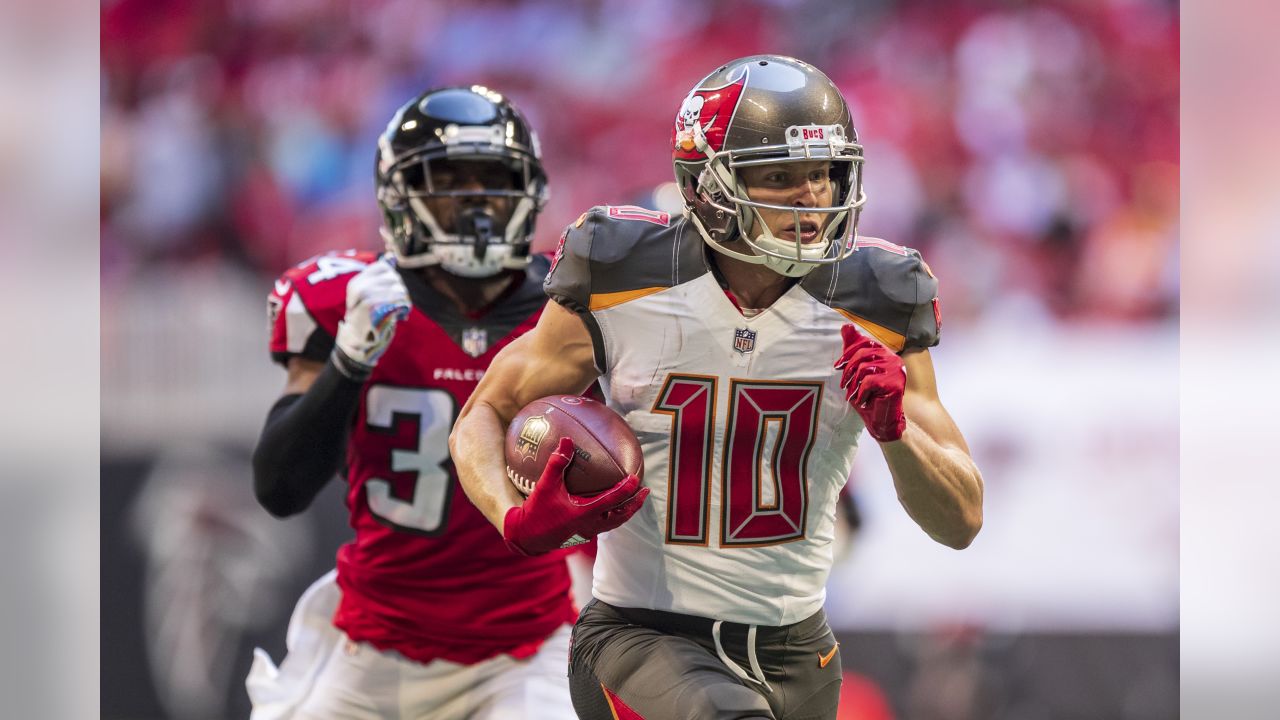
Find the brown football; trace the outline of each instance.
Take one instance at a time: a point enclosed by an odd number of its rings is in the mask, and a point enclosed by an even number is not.
[[[607,490],[631,473],[643,477],[643,457],[638,440],[623,418],[603,404],[588,398],[569,395],[555,395],[535,400],[524,407],[513,419],[508,428],[505,444],[507,476],[522,494],[529,495],[562,436],[571,438],[574,444],[574,457],[565,474],[565,484],[569,493],[580,496],[590,496]]]

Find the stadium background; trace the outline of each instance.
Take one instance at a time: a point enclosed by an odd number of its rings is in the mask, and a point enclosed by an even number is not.
[[[669,204],[668,124],[689,86],[724,59],[757,52],[794,54],[823,68],[848,95],[869,162],[863,232],[920,248],[941,280],[945,331],[935,354],[944,399],[967,435],[987,482],[986,526],[972,548],[958,554],[931,543],[900,511],[877,450],[862,452],[852,481],[864,524],[832,576],[827,604],[850,675],[848,718],[1161,718],[1177,716],[1178,615],[1177,320],[1178,276],[1178,11],[1176,3],[1150,0],[1032,2],[564,1],[440,3],[282,0],[173,3],[119,0],[102,4],[102,715],[108,718],[241,718],[248,711],[241,681],[255,643],[280,657],[287,614],[301,589],[328,566],[347,529],[336,485],[305,516],[280,524],[255,507],[249,488],[247,454],[283,379],[265,351],[265,297],[278,271],[321,250],[378,246],[371,176],[373,140],[402,100],[430,85],[479,82],[510,95],[539,131],[553,188],[537,244],[548,250],[560,228],[592,204]]]

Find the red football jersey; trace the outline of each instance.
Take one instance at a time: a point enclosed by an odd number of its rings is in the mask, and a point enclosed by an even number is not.
[[[498,532],[467,499],[456,478],[446,445],[452,423],[498,350],[534,326],[546,301],[541,286],[550,262],[535,256],[521,282],[483,312],[465,316],[413,271],[400,271],[414,304],[410,317],[398,324],[394,339],[366,384],[350,430],[344,472],[349,487],[346,499],[356,538],[337,552],[338,580],[344,594],[334,623],[352,638],[424,663],[439,658],[468,665],[505,652],[519,658],[531,656],[550,633],[576,616],[569,593],[570,579],[562,552],[529,559],[509,551]],[[377,255],[351,251],[318,257],[289,270],[278,280],[269,300],[272,357],[283,364],[296,355],[323,361],[332,349],[338,323],[344,315],[347,282]]]

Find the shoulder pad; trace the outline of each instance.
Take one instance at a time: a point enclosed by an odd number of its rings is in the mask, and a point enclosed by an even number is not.
[[[918,251],[875,238],[859,237],[856,242],[854,251],[839,263],[817,269],[804,278],[801,286],[817,300],[839,312],[895,352],[916,348],[927,348],[938,344],[941,320],[938,305],[938,282]]]
[[[596,206],[565,228],[544,285],[547,295],[576,312],[603,309],[693,279],[708,271],[702,252],[702,242],[683,218],[672,218],[669,214],[631,206]]]
[[[269,346],[273,359],[285,365],[289,358],[296,355],[324,362],[332,348],[337,326],[345,314],[347,284],[354,275],[378,257],[376,253],[350,250],[313,257],[289,269],[277,279],[268,298]]]

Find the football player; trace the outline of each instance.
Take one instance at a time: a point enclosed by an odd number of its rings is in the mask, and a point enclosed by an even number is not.
[[[547,191],[537,140],[521,114],[502,96],[482,86],[430,90],[401,107],[377,142],[376,187],[388,253],[384,255],[351,251],[314,257],[283,274],[270,296],[272,358],[288,369],[284,393],[271,410],[253,458],[257,499],[272,514],[283,517],[303,511],[337,470],[345,476],[354,540],[339,549],[336,570],[308,589],[289,624],[287,656],[279,668],[259,649],[247,683],[256,718],[572,718],[565,668],[570,624],[576,616],[564,554],[522,555],[511,552],[459,489],[447,448],[448,429],[498,351],[535,324],[546,302],[542,287],[550,259],[529,254],[530,239]],[[606,499],[589,510],[598,515],[615,508]],[[574,508],[576,523],[590,525],[588,511]],[[636,494],[635,485],[623,489],[623,499]]]
[[[504,425],[526,401],[546,394],[580,391],[599,377],[609,404],[633,427],[645,450],[644,485],[653,496],[630,521],[600,537],[591,602],[583,609],[573,633],[569,681],[580,718],[835,718],[841,673],[837,643],[823,613],[824,586],[830,570],[837,503],[864,429],[880,445],[906,513],[934,540],[957,549],[970,545],[982,522],[982,480],[959,430],[939,400],[929,349],[938,342],[937,282],[916,251],[856,233],[863,196],[863,152],[843,96],[823,72],[792,58],[764,54],[735,60],[707,75],[686,97],[673,127],[673,161],[686,206],[683,218],[632,207],[597,207],[568,228],[545,283],[551,302],[535,328],[502,351],[461,413],[450,439],[463,487],[492,524],[511,533],[510,515],[533,516],[504,477],[501,452]]]

